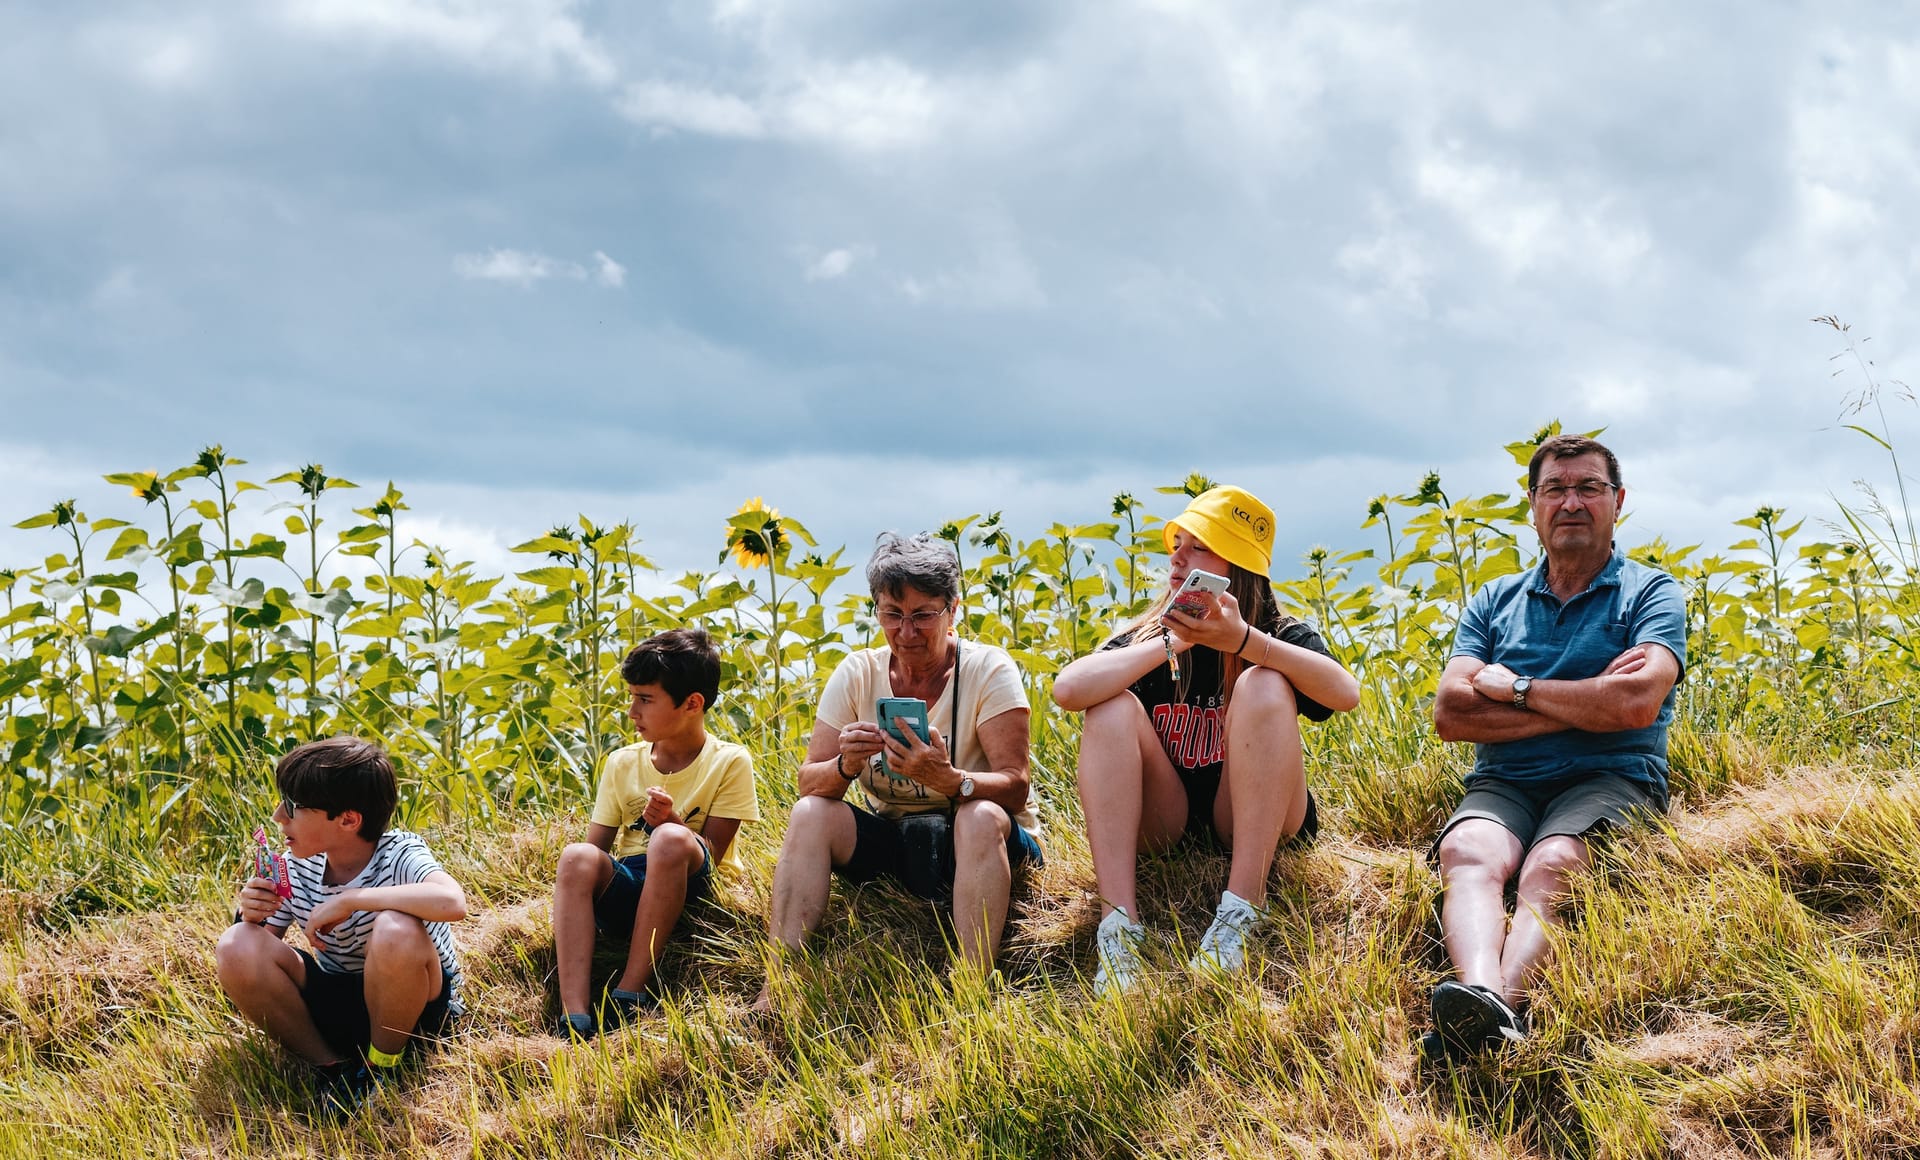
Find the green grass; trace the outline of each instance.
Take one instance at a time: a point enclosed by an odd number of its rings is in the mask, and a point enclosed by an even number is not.
[[[240,1021],[217,993],[210,954],[230,902],[227,874],[175,867],[176,901],[47,924],[45,905],[15,895],[0,913],[0,1155],[844,1156],[1505,1156],[1908,1155],[1920,1148],[1920,796],[1894,771],[1746,765],[1765,746],[1718,744],[1691,749],[1689,776],[1716,789],[1687,795],[1666,828],[1622,841],[1580,890],[1578,918],[1537,991],[1534,1039],[1509,1057],[1442,1073],[1421,1069],[1410,1046],[1441,965],[1433,917],[1438,885],[1422,864],[1434,777],[1367,783],[1336,773],[1321,793],[1329,814],[1320,845],[1277,860],[1263,965],[1254,980],[1221,984],[1187,977],[1177,946],[1157,950],[1154,982],[1125,1005],[1094,1004],[1085,985],[1097,912],[1086,855],[1056,786],[1048,866],[1024,888],[996,988],[949,983],[944,928],[928,907],[882,887],[835,896],[823,934],[804,955],[769,960],[761,935],[778,822],[747,832],[748,875],[684,928],[662,971],[671,998],[664,1014],[599,1042],[566,1046],[544,1034],[554,1009],[547,893],[553,860],[578,821],[529,816],[429,835],[471,894],[476,916],[461,927],[472,1015],[455,1038],[347,1127],[313,1126],[303,1067]],[[1190,939],[1204,924],[1225,874],[1224,858],[1192,855],[1145,862],[1141,891],[1157,934]],[[771,969],[779,1016],[754,1022],[746,1007]]]

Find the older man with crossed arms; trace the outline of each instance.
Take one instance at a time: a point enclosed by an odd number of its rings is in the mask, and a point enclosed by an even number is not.
[[[1684,595],[1673,577],[1628,559],[1613,543],[1613,532],[1625,499],[1617,458],[1606,447],[1588,438],[1558,435],[1541,443],[1528,466],[1528,493],[1544,556],[1536,568],[1489,583],[1469,600],[1435,699],[1435,725],[1442,740],[1476,742],[1476,759],[1461,803],[1431,851],[1445,884],[1442,924],[1447,953],[1459,975],[1431,993],[1434,1030],[1420,1041],[1429,1059],[1460,1057],[1524,1039],[1526,990],[1549,951],[1549,932],[1561,924],[1569,878],[1589,865],[1595,840],[1636,818],[1664,812],[1668,803],[1666,739],[1685,656],[1686,623]],[[1517,905],[1509,924],[1503,892],[1516,877]]]

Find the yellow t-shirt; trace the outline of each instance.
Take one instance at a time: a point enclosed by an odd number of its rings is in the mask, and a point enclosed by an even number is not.
[[[610,753],[604,762],[591,821],[618,830],[611,853],[618,859],[646,852],[650,835],[636,825],[645,812],[649,787],[660,787],[673,797],[674,810],[692,831],[701,833],[709,817],[730,817],[745,823],[759,820],[752,759],[744,747],[709,736],[698,757],[686,767],[668,775],[657,771],[651,759],[651,743],[642,740]],[[729,844],[721,866],[732,871],[740,870],[739,842]]]
[[[990,645],[955,641],[960,650],[958,736],[954,737],[953,679],[928,708],[928,722],[945,740],[954,768],[977,773],[992,768],[977,735],[978,725],[1011,710],[1030,708],[1014,661],[1004,650]],[[852,653],[832,672],[818,706],[817,723],[838,730],[858,721],[876,722],[878,698],[893,696],[889,675],[890,650],[884,646]],[[893,819],[911,813],[953,809],[956,799],[933,792],[915,782],[889,779],[876,755],[859,778],[873,813]],[[1025,808],[1013,819],[1020,827],[1038,836],[1040,830],[1037,795],[1031,788]]]

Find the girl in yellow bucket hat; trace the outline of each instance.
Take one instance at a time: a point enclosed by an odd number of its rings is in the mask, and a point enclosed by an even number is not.
[[[1140,849],[1165,850],[1187,835],[1226,847],[1232,854],[1227,888],[1190,964],[1195,969],[1235,973],[1246,966],[1246,936],[1261,917],[1272,860],[1281,840],[1310,841],[1317,829],[1317,813],[1305,780],[1298,715],[1317,721],[1358,705],[1358,682],[1332,657],[1315,629],[1280,612],[1268,578],[1275,522],[1270,508],[1242,488],[1220,485],[1197,496],[1163,531],[1170,559],[1167,589],[1143,616],[1120,629],[1101,649],[1068,665],[1056,678],[1052,696],[1065,709],[1085,712],[1077,782],[1104,913],[1096,939],[1100,963],[1093,989],[1102,996],[1122,994],[1137,984],[1143,969],[1139,953],[1146,934],[1136,900],[1136,857]],[[1200,610],[1191,614],[1173,606],[1174,593],[1196,569],[1228,577],[1227,591],[1216,599],[1203,592]]]

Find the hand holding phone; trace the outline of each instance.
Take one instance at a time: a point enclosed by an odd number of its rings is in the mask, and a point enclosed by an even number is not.
[[[918,698],[887,697],[878,699],[876,706],[876,715],[880,728],[904,746],[908,743],[905,730],[910,728],[923,744],[930,740],[926,702]],[[900,779],[887,764],[884,747],[881,752],[882,768],[889,778]]]
[[[1216,599],[1228,589],[1228,578],[1214,573],[1196,569],[1188,574],[1173,599],[1169,610],[1181,612],[1185,616],[1197,618],[1204,616],[1206,610],[1205,595],[1209,594]]]

